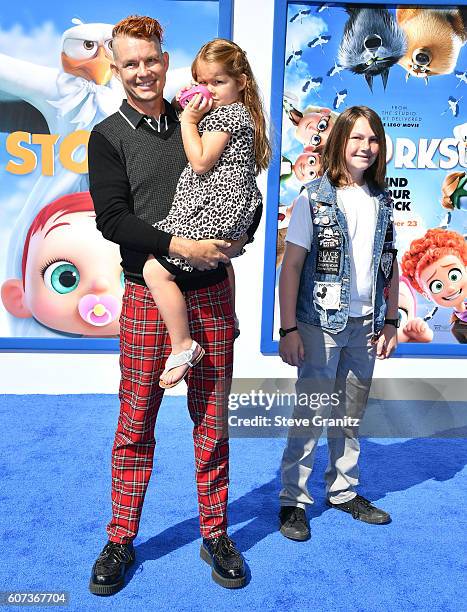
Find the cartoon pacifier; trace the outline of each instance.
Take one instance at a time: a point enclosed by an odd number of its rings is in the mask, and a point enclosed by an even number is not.
[[[79,313],[83,320],[95,326],[104,326],[115,320],[119,314],[120,308],[120,303],[116,298],[111,295],[106,295],[98,296],[91,294],[87,294],[79,301],[78,308]]]

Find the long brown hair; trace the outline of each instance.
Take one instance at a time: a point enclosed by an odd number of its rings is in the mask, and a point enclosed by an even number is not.
[[[375,161],[363,174],[365,181],[374,183],[382,189],[385,189],[386,161],[386,142],[384,128],[380,118],[376,112],[365,106],[354,106],[347,109],[339,115],[327,140],[323,155],[323,168],[328,171],[329,181],[338,187],[348,184],[349,179],[345,159],[345,152],[349,138],[355,123],[360,118],[366,118],[378,140],[379,148],[378,156]]]
[[[245,105],[252,117],[254,126],[255,167],[257,174],[268,167],[271,157],[271,147],[267,135],[266,124],[262,102],[256,81],[245,53],[238,45],[228,39],[216,38],[204,45],[196,55],[191,67],[193,79],[197,80],[197,64],[199,60],[207,62],[217,62],[221,64],[228,75],[238,81],[244,74],[246,78],[246,86],[240,93],[241,102]]]

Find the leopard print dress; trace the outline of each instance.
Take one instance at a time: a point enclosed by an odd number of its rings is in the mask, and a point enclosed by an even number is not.
[[[250,114],[242,103],[237,102],[232,104],[218,107],[202,118],[198,125],[200,135],[207,131],[229,132],[231,136],[220,158],[210,171],[200,175],[195,173],[189,163],[180,176],[172,206],[166,218],[153,226],[175,236],[196,240],[205,239],[239,239],[252,223],[255,211],[262,201],[262,197],[256,183],[255,172],[254,141],[254,125]],[[186,271],[194,270],[185,259],[165,257],[167,261]]]

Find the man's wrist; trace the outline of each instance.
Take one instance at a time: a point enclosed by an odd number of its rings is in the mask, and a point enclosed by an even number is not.
[[[170,242],[168,252],[170,257],[179,257],[185,259],[189,258],[189,251],[188,246],[189,240],[184,238],[173,236]]]

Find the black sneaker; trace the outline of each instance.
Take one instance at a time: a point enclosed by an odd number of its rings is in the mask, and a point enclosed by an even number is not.
[[[347,502],[341,503],[340,504],[332,503],[328,500],[326,502],[328,506],[351,514],[353,518],[371,524],[386,524],[392,521],[389,514],[373,505],[365,498],[357,494],[354,498]]]
[[[282,506],[279,513],[280,527],[280,533],[290,539],[298,541],[304,541],[310,539],[310,531],[305,511],[302,508],[293,506]]]
[[[245,585],[246,579],[245,565],[241,553],[236,549],[235,544],[225,533],[218,537],[210,539],[203,538],[203,544],[201,545],[200,554],[201,559],[212,566],[212,577],[215,582],[226,588],[239,588]]]
[[[109,541],[103,549],[93,566],[89,587],[92,594],[99,595],[112,595],[121,589],[124,583],[124,576],[127,569],[135,560],[135,553],[132,543],[126,544],[120,544]]]

